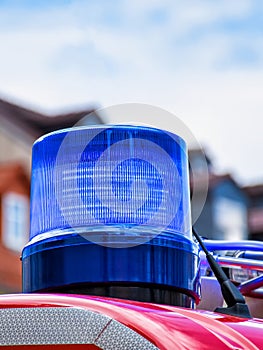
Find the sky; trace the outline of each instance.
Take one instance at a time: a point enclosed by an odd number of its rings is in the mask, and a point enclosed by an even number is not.
[[[220,172],[230,172],[241,185],[263,182],[263,118],[263,2],[259,0],[183,0],[136,0],[130,1],[38,0],[0,0],[0,96],[34,109],[50,113],[57,111],[77,109],[90,105],[105,108],[114,105],[130,103],[143,103],[169,111],[169,116],[158,118],[140,115],[131,121],[150,124],[174,132],[178,118],[188,127],[212,159],[216,170]],[[129,123],[129,116],[109,115],[107,120],[112,123]]]

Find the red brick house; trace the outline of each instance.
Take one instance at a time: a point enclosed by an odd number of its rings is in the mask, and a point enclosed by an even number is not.
[[[29,218],[29,203],[30,181],[28,176],[21,165],[18,163],[4,164],[0,166],[0,251],[0,292],[13,292],[21,290],[21,268],[19,259],[22,246],[28,241]]]
[[[47,115],[33,111],[9,102],[0,99],[0,292],[17,292],[21,291],[21,270],[20,257],[21,249],[28,240],[29,228],[29,208],[30,186],[31,150],[34,141],[39,137],[49,132],[60,129],[70,127],[76,124],[81,125],[98,124],[102,124],[103,121],[93,108],[84,109],[80,111],[55,115]]]

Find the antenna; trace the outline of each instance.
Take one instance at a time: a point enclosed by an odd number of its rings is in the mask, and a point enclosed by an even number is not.
[[[206,256],[208,262],[211,268],[221,287],[222,294],[225,301],[228,307],[219,307],[215,309],[215,312],[221,313],[244,318],[252,318],[247,305],[245,299],[241,293],[226,275],[220,265],[216,261],[211,253],[207,249],[199,234],[197,232],[193,226],[192,229],[193,234],[200,245]]]

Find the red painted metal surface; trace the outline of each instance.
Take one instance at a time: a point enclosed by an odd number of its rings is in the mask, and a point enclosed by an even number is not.
[[[0,296],[0,308],[43,307],[77,307],[101,313],[110,317],[120,322],[134,330],[149,340],[160,349],[203,349],[216,349],[220,350],[229,349],[236,350],[243,349],[248,350],[263,349],[263,321],[259,319],[254,319],[250,320],[203,311],[196,311],[188,309],[163,305],[159,305],[116,299],[87,296],[73,296],[46,294],[23,294],[21,295],[12,295]]]
[[[5,346],[1,346],[1,350],[98,350],[102,349],[100,348],[95,345],[89,344],[85,345],[81,344],[79,344],[74,345],[70,344],[56,345],[58,344],[54,345],[25,345]]]

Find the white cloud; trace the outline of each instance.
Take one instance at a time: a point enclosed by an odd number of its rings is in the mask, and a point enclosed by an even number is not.
[[[259,174],[263,177],[263,168],[257,158],[262,151],[261,140],[262,122],[261,122],[263,78],[262,67],[263,46],[261,37],[249,32],[244,36],[237,31],[221,30],[224,21],[244,21],[255,11],[252,1],[240,0],[237,5],[236,1],[160,1],[131,1],[127,0],[110,5],[105,1],[105,7],[96,2],[73,1],[70,5],[20,10],[5,8],[0,15],[0,40],[1,44],[0,69],[0,91],[36,106],[40,105],[44,110],[91,102],[97,102],[104,106],[126,102],[139,102],[158,105],[171,111],[184,120],[200,140],[211,146],[212,151],[217,157],[221,168],[236,168],[241,178],[252,178]],[[259,60],[257,66],[243,65],[234,60],[233,50],[240,45],[254,51]],[[145,121],[169,129],[173,127],[173,122],[168,120]]]

